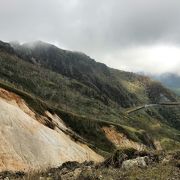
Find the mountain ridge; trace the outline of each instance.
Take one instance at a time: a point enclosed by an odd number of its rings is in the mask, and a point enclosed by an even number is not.
[[[153,81],[149,78],[145,76],[141,76],[134,73],[126,72],[109,68],[105,65],[96,62],[83,54],[60,50],[56,47],[50,50],[43,47],[35,48],[31,53],[31,49],[12,48],[8,51],[5,44],[4,48],[0,46],[0,78],[2,82],[2,86],[21,95],[38,114],[43,115],[45,111],[49,109],[52,113],[56,113],[62,118],[66,125],[92,145],[106,152],[112,152],[115,148],[110,140],[107,139],[107,135],[103,130],[105,126],[110,127],[115,126],[118,133],[122,133],[129,139],[145,145],[149,148],[155,148],[154,141],[159,141],[164,149],[175,141],[178,147],[180,123],[179,120],[180,116],[178,107],[172,108],[166,108],[162,107],[146,109],[128,116],[123,112],[128,108],[143,104],[159,102],[163,100],[176,101],[178,100],[177,96],[157,81]],[[43,100],[41,104],[37,99]],[[44,103],[51,107],[50,109]],[[27,97],[26,93],[30,94]]]
[[[144,77],[146,82],[151,80],[147,77],[139,76],[134,73],[127,73],[123,71],[113,69],[108,67],[104,64],[96,62],[95,60],[86,55],[70,51],[63,50],[56,47],[47,43],[40,42],[35,42],[30,49],[29,55],[26,55],[27,61],[30,61],[32,63],[38,59],[40,65],[51,70],[61,74],[70,78],[74,78],[88,86],[97,90],[109,97],[113,98],[112,100],[117,102],[124,101],[126,102],[125,98],[127,98],[129,103],[125,107],[129,106],[134,104],[133,103],[137,101],[136,96],[132,93],[127,94],[125,97],[121,94],[126,94],[125,89],[117,77],[119,77],[114,73],[118,72],[117,73],[120,77],[123,73],[131,79],[131,76],[133,81],[136,77],[138,81],[143,81]],[[17,48],[13,48],[20,57],[25,53],[23,53],[24,49],[24,45]],[[129,95],[135,101],[132,103]],[[115,82],[110,86],[108,84]],[[107,93],[107,89],[110,88]],[[110,93],[111,90],[114,93]],[[120,90],[123,93],[119,93]],[[113,95],[117,93],[117,96]]]

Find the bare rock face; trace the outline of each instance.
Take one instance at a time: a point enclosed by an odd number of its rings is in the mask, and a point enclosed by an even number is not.
[[[0,89],[0,171],[23,171],[38,170],[38,169],[58,166],[67,161],[73,161],[82,162],[87,160],[91,160],[97,162],[103,160],[101,156],[97,154],[86,145],[79,143],[75,142],[67,135],[62,131],[58,130],[58,131],[51,129],[38,122],[34,115],[34,112],[31,111],[21,98],[17,96],[2,89]]]
[[[142,144],[138,143],[128,139],[125,134],[117,132],[117,130],[112,126],[110,127],[103,127],[102,129],[104,132],[108,140],[112,142],[117,148],[133,148],[139,150],[147,149],[146,148],[146,146]]]

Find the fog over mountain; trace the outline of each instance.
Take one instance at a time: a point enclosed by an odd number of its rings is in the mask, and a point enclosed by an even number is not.
[[[163,73],[165,74],[157,75],[150,75],[152,78],[159,81],[164,85],[170,89],[172,89],[176,94],[180,95],[180,75],[179,75],[172,73]]]
[[[66,1],[62,0],[30,0],[1,0],[0,5],[0,20],[1,24],[0,33],[0,39],[4,41],[12,41],[17,40],[21,42],[25,42],[37,40],[41,40],[55,44],[62,48],[84,52],[99,61],[103,62],[112,67],[132,71],[144,71],[154,73],[174,72],[176,73],[180,72],[180,49],[179,45],[180,41],[180,37],[179,33],[180,27],[180,0],[153,0],[149,1],[139,0],[134,1],[128,0],[104,0],[70,0]]]

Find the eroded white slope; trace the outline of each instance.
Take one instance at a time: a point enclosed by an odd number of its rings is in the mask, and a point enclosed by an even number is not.
[[[32,169],[38,169],[57,166],[67,161],[75,161],[82,162],[86,160],[101,161],[102,157],[97,154],[85,145],[78,143],[74,142],[69,136],[65,134],[61,131],[56,131],[49,128],[38,122],[33,115],[33,112],[30,111],[25,104],[22,105],[23,100],[14,100],[10,100],[10,98],[5,98],[6,94],[10,94],[12,97],[12,94],[0,89],[0,171],[10,170],[15,171],[28,171]],[[20,106],[19,101],[22,101]],[[23,110],[22,107],[26,107]]]

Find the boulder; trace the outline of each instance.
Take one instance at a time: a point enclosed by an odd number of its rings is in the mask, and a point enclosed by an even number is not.
[[[123,161],[122,166],[122,168],[127,170],[132,168],[137,167],[143,168],[147,166],[149,159],[146,155],[145,157],[137,157],[136,159],[132,159]]]

